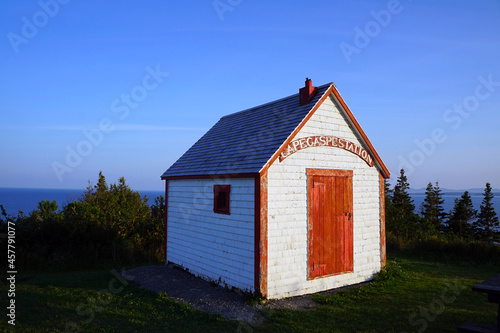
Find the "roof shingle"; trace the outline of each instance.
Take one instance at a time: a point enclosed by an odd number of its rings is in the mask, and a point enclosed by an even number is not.
[[[319,86],[317,92],[308,104],[300,106],[298,93],[291,96],[249,109],[231,114],[223,117],[185,153],[163,174],[161,178],[183,176],[218,175],[226,174],[257,173],[261,169],[305,117],[332,84]]]

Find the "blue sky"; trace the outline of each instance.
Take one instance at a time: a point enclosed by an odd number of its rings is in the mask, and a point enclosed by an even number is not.
[[[222,116],[296,93],[308,76],[316,86],[333,81],[391,172],[394,183],[402,166],[406,168],[411,187],[424,187],[430,181],[439,181],[441,187],[458,189],[483,186],[487,182],[500,189],[500,0],[318,1],[313,2],[225,0],[193,1],[92,1],[64,0],[8,1],[0,4],[0,57],[2,65],[0,111],[0,187],[84,188],[88,180],[95,181],[100,169],[111,183],[124,176],[133,189],[163,189],[161,174]]]

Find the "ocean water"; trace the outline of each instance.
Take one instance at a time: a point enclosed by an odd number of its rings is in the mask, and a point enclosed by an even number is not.
[[[40,201],[45,200],[51,201],[55,200],[60,209],[61,208],[71,202],[76,200],[83,195],[86,189],[49,189],[27,188],[0,188],[0,205],[3,205],[8,215],[13,216],[17,216],[20,209],[27,216],[31,211],[35,209]],[[149,205],[155,204],[154,203],[155,198],[161,195],[164,195],[164,191],[138,191],[142,196],[147,195]]]
[[[27,215],[36,208],[38,203],[42,200],[55,200],[60,209],[68,203],[77,199],[84,194],[85,189],[45,189],[23,188],[0,188],[0,205],[3,205],[7,213],[12,216],[17,216],[19,209]],[[460,197],[463,193],[457,192],[443,192],[444,205],[445,212],[450,212],[453,208],[455,199]],[[142,196],[147,195],[150,205],[154,204],[154,199],[160,195],[164,195],[164,191],[138,191]],[[416,213],[420,212],[420,207],[426,195],[420,192],[419,194],[410,194],[414,201]],[[483,197],[482,193],[470,193],[474,208],[479,211]],[[500,195],[495,194],[493,201],[493,205],[496,212],[500,217]]]
[[[459,192],[444,192],[442,197],[444,201],[443,206],[445,213],[449,213],[453,208],[455,203],[455,199],[458,199],[464,194]],[[479,212],[482,201],[484,197],[482,193],[469,193],[472,202],[475,209]],[[415,213],[420,213],[420,207],[423,202],[425,198],[425,194],[411,194],[412,199],[414,200],[415,208]],[[493,207],[500,218],[500,195],[494,193],[493,203]]]

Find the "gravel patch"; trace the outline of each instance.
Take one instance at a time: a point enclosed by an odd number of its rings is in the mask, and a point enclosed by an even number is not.
[[[294,310],[306,310],[315,308],[318,304],[311,299],[311,295],[299,296],[285,299],[266,301],[265,304],[253,305],[245,304],[245,294],[236,289],[229,289],[195,276],[184,270],[172,264],[166,265],[157,265],[137,267],[123,272],[123,276],[133,281],[143,288],[151,290],[158,293],[163,292],[167,292],[170,298],[180,302],[184,302],[199,310],[222,315],[226,319],[242,321],[252,324],[260,322],[265,318],[260,310],[265,308],[274,309],[284,308]]]

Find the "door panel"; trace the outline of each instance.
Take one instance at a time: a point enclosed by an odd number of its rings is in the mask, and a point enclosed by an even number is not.
[[[312,263],[312,269],[314,272],[315,276],[325,275],[326,269],[326,264],[324,259],[325,255],[323,247],[325,231],[324,229],[326,213],[325,212],[326,207],[324,199],[325,197],[325,191],[327,187],[326,180],[321,177],[315,177],[313,180],[313,186],[311,195],[312,197],[313,214],[316,218],[315,219],[314,228],[311,230],[312,234],[310,240],[311,252],[310,252]]]
[[[309,278],[313,278],[328,275],[336,274],[352,270],[353,265],[352,216],[352,171],[334,170],[318,170],[308,169],[309,231]]]

